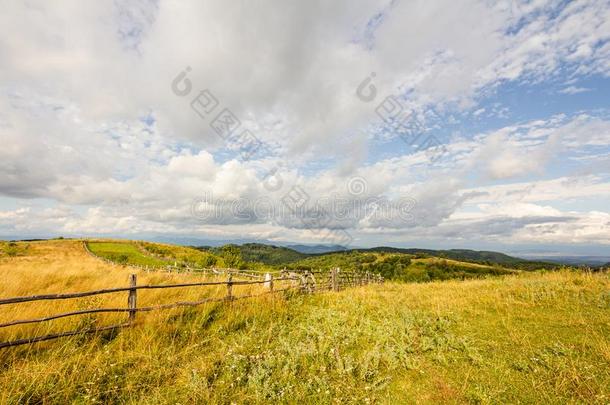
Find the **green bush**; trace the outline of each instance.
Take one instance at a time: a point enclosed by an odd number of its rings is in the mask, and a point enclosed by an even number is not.
[[[23,254],[25,250],[27,250],[28,246],[27,245],[23,246],[21,246],[14,242],[8,242],[4,248],[4,252],[7,256],[11,257],[15,257]]]
[[[233,245],[226,245],[221,248],[219,253],[223,260],[226,266],[232,268],[239,268],[242,264],[242,260],[240,251],[238,247]]]

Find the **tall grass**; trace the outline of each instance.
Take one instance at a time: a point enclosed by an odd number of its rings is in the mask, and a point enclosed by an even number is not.
[[[448,403],[608,403],[610,396],[610,280],[607,274],[593,275],[564,271],[551,273],[529,273],[484,280],[434,282],[426,284],[389,284],[354,288],[337,293],[269,297],[154,313],[139,318],[139,326],[114,333],[68,339],[1,351],[0,400],[7,403],[261,403],[265,402],[312,403]],[[25,256],[0,259],[0,271],[5,281],[0,289],[2,296],[108,287],[126,284],[129,269],[110,266],[86,255],[76,241],[32,243]],[[183,294],[202,294],[201,290],[158,291],[143,301],[184,299]],[[189,279],[196,276],[139,273],[140,278],[149,282]],[[15,318],[15,310],[0,307],[3,319]],[[44,310],[57,311],[56,302]],[[41,309],[31,307],[28,316]]]

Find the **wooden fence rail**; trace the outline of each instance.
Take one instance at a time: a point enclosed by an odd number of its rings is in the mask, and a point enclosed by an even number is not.
[[[123,308],[98,308],[61,313],[38,318],[15,320],[0,324],[0,328],[19,325],[45,322],[67,317],[98,313],[128,313],[128,318],[124,323],[96,328],[58,333],[0,342],[0,349],[10,347],[34,343],[65,337],[119,329],[134,325],[137,313],[191,306],[199,306],[207,303],[232,301],[293,290],[310,293],[322,291],[338,291],[344,287],[374,283],[383,283],[383,278],[379,276],[373,276],[367,273],[365,276],[350,272],[342,272],[337,267],[326,273],[316,272],[317,278],[311,271],[295,272],[282,271],[279,277],[274,277],[274,273],[266,273],[262,280],[233,280],[234,272],[227,272],[227,281],[215,281],[159,285],[137,285],[137,277],[134,273],[129,276],[129,286],[63,294],[49,294],[26,296],[0,299],[0,306],[4,305],[47,300],[59,300],[122,292],[128,292],[127,307]],[[137,290],[154,289],[178,288],[226,285],[226,295],[222,297],[213,297],[195,301],[182,301],[166,304],[142,307],[137,307]],[[256,294],[234,295],[233,287],[240,285],[263,285],[266,291]],[[275,288],[275,283],[281,281],[291,281],[293,285],[283,288]]]

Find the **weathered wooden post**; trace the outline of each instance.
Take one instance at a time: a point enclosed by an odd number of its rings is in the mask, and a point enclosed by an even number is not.
[[[303,291],[306,293],[311,293],[310,283],[309,276],[309,271],[305,270],[303,274]]]
[[[309,293],[313,293],[317,291],[317,283],[313,272],[312,271],[308,271],[307,273],[309,286]]]
[[[263,284],[264,288],[273,292],[273,277],[270,273],[266,273],[264,277],[264,282]]]
[[[130,288],[128,298],[129,318],[128,320],[130,324],[135,321],[137,304],[137,289],[135,289],[137,282],[137,274],[130,274],[129,280]]]
[[[232,288],[233,283],[232,280],[232,273],[228,273],[227,282],[227,300],[230,301],[233,299]]]
[[[332,268],[331,273],[331,283],[333,291],[339,291],[338,274],[338,268],[334,267],[336,268]]]

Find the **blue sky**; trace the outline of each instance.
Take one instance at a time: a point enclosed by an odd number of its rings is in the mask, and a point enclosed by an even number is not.
[[[538,251],[605,255],[610,242],[610,3],[606,1],[558,2],[540,0],[446,4],[415,1],[260,2],[256,3],[138,1],[128,2],[103,1],[90,4],[67,0],[55,3],[33,2],[10,4],[0,19],[0,151],[0,237],[109,235],[127,237],[264,240],[309,243],[344,243],[353,246],[375,245],[484,248],[509,252]],[[377,113],[400,104],[400,128],[388,128]],[[218,125],[229,115],[239,122],[228,133]],[[305,201],[294,213],[288,204],[297,194]]]

